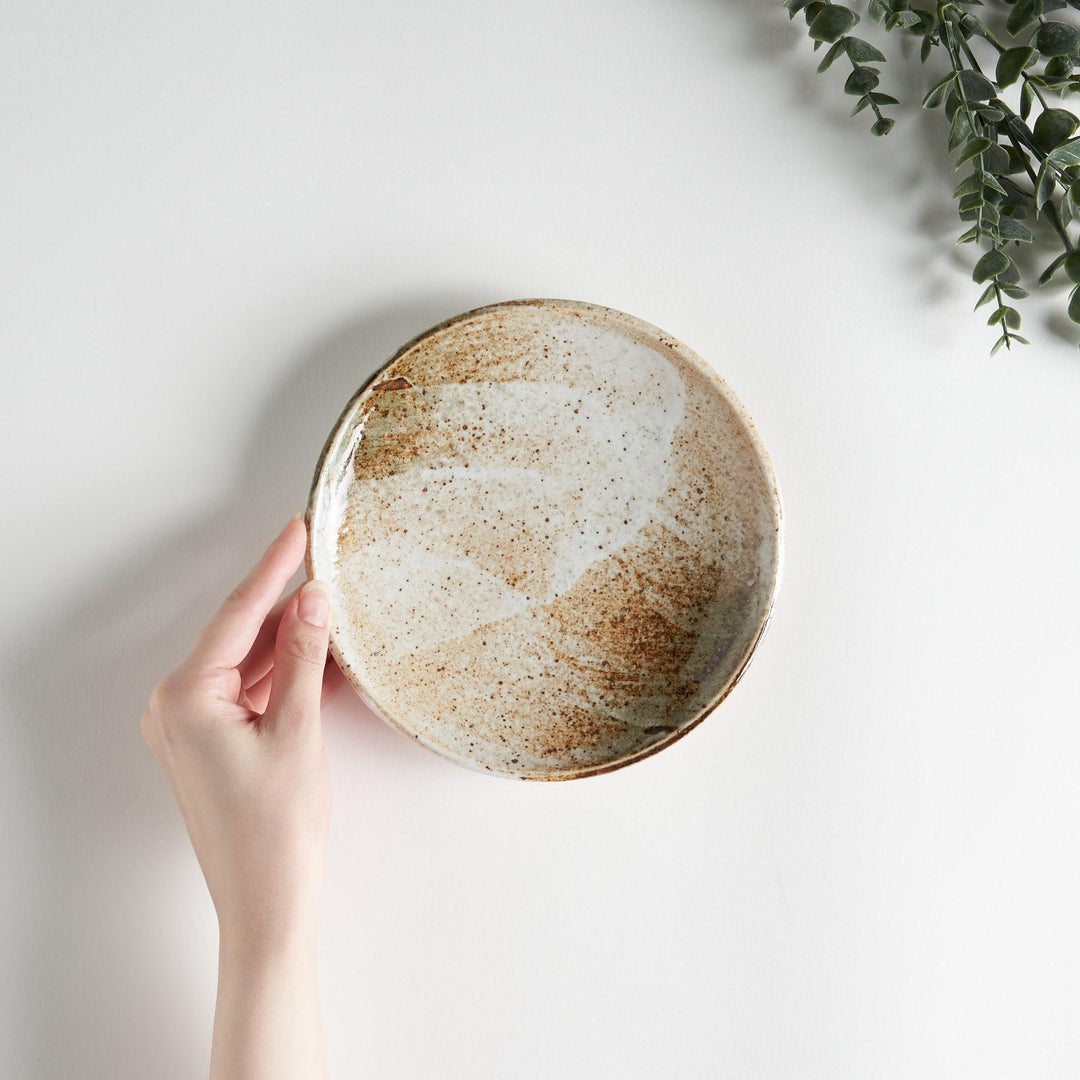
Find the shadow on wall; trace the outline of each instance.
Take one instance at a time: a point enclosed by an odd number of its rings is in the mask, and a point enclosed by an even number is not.
[[[862,7],[862,20],[853,32],[881,49],[888,61],[880,66],[881,88],[902,102],[884,111],[897,122],[892,134],[877,139],[869,133],[873,115],[867,110],[854,117],[847,115],[857,99],[843,92],[849,66],[840,61],[823,74],[816,71],[825,47],[815,53],[802,13],[790,20],[781,0],[753,0],[735,5],[727,0],[689,0],[695,6],[706,4],[715,7],[723,36],[712,42],[718,64],[730,57],[732,29],[738,33],[738,50],[760,70],[760,78],[780,85],[786,111],[774,121],[779,159],[783,159],[785,134],[793,126],[815,125],[821,153],[834,159],[838,199],[861,199],[883,220],[921,241],[903,268],[912,283],[915,302],[926,309],[962,301],[973,306],[983,288],[971,282],[971,272],[983,248],[955,242],[968,226],[960,220],[951,191],[970,169],[956,170],[947,146],[948,126],[943,109],[925,110],[919,106],[928,91],[949,68],[938,48],[924,66],[919,57],[920,42],[915,36],[873,25]],[[1035,292],[1036,300],[1019,305],[1027,326],[1038,325],[1048,336],[1075,345],[1077,329],[1064,314],[1069,284],[1061,274],[1056,282]],[[1044,268],[1062,249],[1047,221],[1027,219],[1036,243],[1015,245],[1010,251],[1030,289]],[[795,221],[827,218],[827,209],[800,203],[798,160],[787,165],[792,175],[791,196],[785,209]],[[982,332],[988,352],[998,334],[984,326],[986,311],[956,328],[965,341]],[[863,267],[857,271],[863,290],[874,285]],[[1039,310],[1038,302],[1052,301],[1056,308]],[[868,251],[868,269],[872,275],[875,252]],[[747,94],[754,94],[755,84],[748,80]],[[758,163],[746,162],[748,174]]]
[[[172,881],[189,884],[194,862],[174,799],[139,733],[138,721],[153,684],[180,660],[198,629],[290,514],[302,510],[322,443],[353,393],[397,347],[440,320],[493,298],[450,294],[427,296],[367,313],[336,330],[299,358],[290,377],[273,393],[251,433],[233,492],[202,519],[146,548],[118,555],[112,571],[86,583],[63,617],[13,657],[5,676],[15,692],[28,751],[28,783],[43,803],[34,882],[25,889],[37,904],[24,923],[19,965],[12,978],[26,1013],[16,1021],[29,1057],[13,1075],[28,1077],[108,1077],[113,1080],[191,1076],[194,1054],[209,1054],[210,1019],[203,1000],[185,1000],[190,972],[175,972],[176,936],[191,928],[179,925],[168,892]],[[365,739],[365,753],[412,757],[423,752],[385,728],[386,738]],[[356,698],[348,714],[384,729]],[[197,966],[212,972],[213,959],[199,956]]]
[[[731,31],[738,33],[737,48],[759,70],[762,86],[768,81],[784,100],[784,112],[776,116],[774,128],[779,158],[783,160],[785,135],[793,126],[810,130],[822,154],[835,162],[837,200],[863,203],[884,222],[920,241],[904,267],[920,305],[932,307],[971,295],[973,304],[979,292],[969,279],[976,257],[972,248],[955,244],[965,227],[958,219],[951,192],[959,177],[946,148],[947,133],[942,112],[922,110],[919,103],[943,71],[940,56],[923,65],[918,56],[919,43],[912,35],[885,32],[865,15],[854,33],[876,44],[889,58],[881,67],[881,88],[902,102],[885,110],[897,123],[892,133],[879,139],[869,133],[873,115],[868,111],[849,117],[855,98],[844,92],[845,69],[838,63],[822,74],[816,70],[825,50],[815,52],[801,13],[791,21],[780,0],[760,0],[734,5],[722,0],[692,0],[722,9],[723,36],[711,43],[720,64],[731,51]],[[791,175],[790,195],[784,209],[792,221],[819,222],[828,218],[828,208],[802,203],[798,159],[784,165]],[[868,251],[869,266],[858,271],[865,289],[874,283],[862,277],[876,256]],[[753,96],[757,83],[747,79],[746,93]],[[757,164],[746,162],[749,171]]]

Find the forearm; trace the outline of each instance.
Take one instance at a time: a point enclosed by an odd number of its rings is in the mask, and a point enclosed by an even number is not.
[[[319,1007],[316,968],[316,932],[311,926],[271,945],[238,941],[223,933],[219,948],[219,971],[210,1074],[211,1080],[322,1080],[328,1076]]]

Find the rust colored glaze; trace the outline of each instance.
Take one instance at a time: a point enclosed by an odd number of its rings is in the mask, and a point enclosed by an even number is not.
[[[332,582],[332,652],[354,686],[388,723],[460,763],[502,775],[548,780],[600,774],[653,754],[694,728],[739,681],[767,624],[780,569],[780,503],[768,458],[745,412],[721,380],[688,348],[633,316],[573,301],[536,300],[494,305],[450,319],[403,347],[351,400],[320,456],[309,502],[308,573]]]
[[[412,384],[407,379],[400,377],[388,381],[375,384],[372,388],[372,393],[377,393],[410,388]]]

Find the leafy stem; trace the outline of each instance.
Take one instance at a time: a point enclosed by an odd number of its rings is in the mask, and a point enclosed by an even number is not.
[[[808,31],[816,50],[823,44],[831,45],[818,67],[819,73],[827,70],[842,52],[849,58],[852,69],[844,85],[844,90],[858,99],[852,110],[853,116],[869,106],[876,118],[871,130],[875,136],[883,136],[893,128],[894,121],[882,113],[881,106],[899,104],[897,99],[879,90],[880,68],[868,66],[873,62],[885,62],[885,56],[875,47],[863,39],[854,36],[849,32],[860,22],[860,17],[854,10],[831,0],[783,0],[792,18],[799,10],[804,12],[808,26]]]
[[[961,76],[964,69],[959,57],[952,22],[944,21],[944,28],[946,45],[952,68],[955,91],[959,98],[959,108],[963,110],[969,127],[973,134],[973,139],[969,144],[986,142],[979,117],[971,107]],[[975,240],[981,239],[985,232],[983,217],[986,202],[979,201]],[[976,161],[975,172],[980,178],[985,174],[984,150],[980,150],[975,156]],[[942,8],[950,6],[942,4]]]
[[[939,7],[939,19],[947,19],[959,28],[961,36],[961,43],[972,66],[981,73],[981,68],[967,40],[967,34],[976,34],[988,42],[1000,56],[1009,51],[983,21],[967,10],[949,0]],[[1042,93],[1039,79],[1029,74],[1025,67],[1020,69],[1019,76],[1038,100],[1043,110],[1050,107]]]
[[[1017,296],[1019,270],[1004,249],[1008,240],[1031,239],[1030,234],[1015,221],[1003,228],[1002,206],[1009,193],[1001,178],[1010,165],[1008,155],[997,145],[996,132],[988,118],[1003,119],[1005,114],[996,107],[996,93],[993,85],[982,73],[959,27],[948,16],[949,3],[941,3],[938,14],[952,73],[935,88],[940,97],[948,93],[948,107],[952,108],[952,133],[949,144],[962,146],[958,166],[973,161],[973,170],[965,182],[968,191],[961,199],[961,218],[974,216],[975,226],[960,238],[963,242],[989,240],[990,248],[977,262],[973,275],[975,281],[987,284],[976,307],[993,300],[995,305],[987,324],[1000,327],[1001,334],[991,354],[1003,346],[1011,351],[1014,342],[1026,340],[1013,332],[1020,327],[1020,312],[1004,302],[1003,291]],[[965,67],[963,56],[971,58],[971,66]]]
[[[921,37],[920,60],[925,63],[937,49],[947,60],[947,74],[928,91],[922,105],[931,109],[942,106],[948,123],[948,149],[965,173],[954,192],[960,219],[968,225],[957,241],[983,247],[971,275],[984,288],[976,306],[993,305],[988,323],[1000,330],[992,352],[1026,341],[1019,335],[1020,313],[1007,302],[1028,296],[1011,253],[1015,244],[1036,242],[1026,222],[1043,216],[1049,227],[1039,235],[1041,245],[1053,238],[1059,252],[1038,280],[1045,285],[1061,269],[1074,284],[1067,308],[1071,320],[1080,324],[1080,245],[1070,240],[1070,227],[1080,220],[1080,117],[1071,108],[1050,101],[1080,90],[1080,29],[1052,14],[1069,8],[1080,12],[1080,0],[936,0],[925,9],[915,6],[921,0],[782,0],[792,17],[802,12],[815,48],[829,46],[818,70],[823,72],[844,52],[852,66],[843,89],[857,98],[853,114],[868,108],[874,113],[873,134],[885,135],[894,125],[882,108],[899,102],[878,90],[882,52],[852,32],[862,19],[857,7],[887,33],[897,30]],[[992,20],[996,33],[975,13],[974,8],[996,8],[1004,29]],[[1004,99],[1018,92],[1018,107]]]

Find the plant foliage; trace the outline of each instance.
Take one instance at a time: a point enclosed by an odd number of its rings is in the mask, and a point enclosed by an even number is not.
[[[884,54],[861,35],[864,17],[885,33],[898,32],[920,38],[919,55],[923,64],[938,56],[944,74],[926,91],[922,107],[941,111],[947,131],[947,145],[962,176],[954,191],[959,217],[966,227],[957,240],[982,248],[971,275],[983,289],[975,308],[993,305],[987,322],[999,334],[990,355],[1027,340],[1019,335],[1021,313],[1007,302],[1029,296],[1013,254],[1018,244],[1033,243],[1034,222],[1044,220],[1059,252],[1037,280],[1043,286],[1061,270],[1073,285],[1068,302],[1069,318],[1080,324],[1080,255],[1071,238],[1070,228],[1080,220],[1080,120],[1064,103],[1080,86],[1080,30],[1060,16],[1080,8],[1079,0],[951,0],[922,9],[908,0],[849,0],[849,5],[825,0],[782,0],[791,18],[802,14],[815,50],[828,46],[817,69],[823,73],[839,61],[846,64],[844,91],[856,99],[851,115],[870,109],[874,136],[886,136],[896,123],[886,112],[899,101],[880,89]]]

